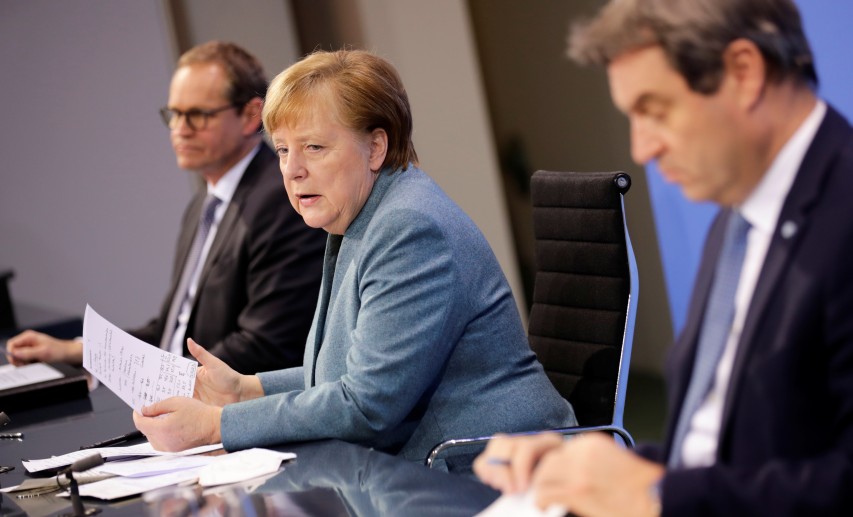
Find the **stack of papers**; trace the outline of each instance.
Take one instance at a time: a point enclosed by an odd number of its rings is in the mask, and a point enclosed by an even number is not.
[[[98,452],[108,463],[75,476],[81,496],[89,496],[107,500],[125,497],[172,485],[197,482],[204,487],[241,482],[276,472],[284,461],[295,459],[296,455],[265,449],[251,449],[218,456],[195,456],[223,448],[221,443],[173,453],[157,451],[147,442],[134,446],[91,448],[41,460],[23,460],[23,465],[29,473],[61,469]],[[196,362],[147,344],[126,333],[99,315],[87,305],[84,319],[83,340],[83,367],[136,411],[145,406],[173,396],[192,397],[197,369]],[[6,488],[2,492],[59,488],[60,477],[31,480],[16,487]],[[32,372],[42,375],[46,372]]]
[[[80,495],[110,500],[136,495],[155,489],[178,484],[197,483],[204,487],[241,482],[276,472],[284,461],[295,459],[295,454],[257,448],[216,456],[199,456],[198,454],[221,449],[221,444],[206,446],[175,453],[166,453],[154,450],[149,443],[126,447],[110,447],[78,451],[46,459],[23,461],[24,466],[30,473],[63,467],[98,452],[106,459],[124,458],[120,461],[110,461],[95,469],[74,476],[78,481]],[[57,488],[57,478],[30,479],[15,487],[6,488],[1,492],[12,492],[51,487]]]

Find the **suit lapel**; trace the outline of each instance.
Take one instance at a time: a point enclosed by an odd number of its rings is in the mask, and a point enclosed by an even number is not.
[[[752,352],[756,349],[761,338],[757,333],[765,316],[766,309],[772,298],[774,291],[780,284],[791,258],[808,229],[810,211],[819,200],[826,176],[836,155],[842,146],[846,122],[829,106],[825,117],[804,157],[782,209],[757,282],[747,314],[734,361],[722,417],[720,443],[717,456],[725,449],[733,403],[736,398]]]
[[[206,193],[203,188],[192,200],[185,216],[178,241],[174,263],[172,279],[168,295],[168,300],[173,300],[175,292],[178,287],[192,243],[196,233]]]
[[[313,342],[307,344],[313,348],[311,354],[305,356],[311,358],[311,364],[306,366],[310,372],[310,382],[308,386],[314,386],[316,381],[316,370],[317,358],[324,338],[326,318],[328,312],[338,255],[343,238],[342,236],[329,234],[324,257],[322,279],[313,335]]]
[[[215,235],[198,280],[197,292],[201,292],[212,268],[217,262],[224,248],[233,238],[234,228],[240,219],[240,215],[246,199],[256,181],[264,163],[271,156],[275,157],[266,145],[262,144],[258,152],[247,167],[237,187],[219,224]],[[195,303],[199,299],[196,297]]]
[[[690,380],[705,308],[712,283],[717,261],[721,252],[725,226],[730,212],[722,210],[714,220],[707,237],[700,266],[694,284],[685,326],[674,347],[670,350],[668,358],[669,386],[669,415],[666,434],[667,438],[665,457],[669,456],[669,451],[683,400]]]

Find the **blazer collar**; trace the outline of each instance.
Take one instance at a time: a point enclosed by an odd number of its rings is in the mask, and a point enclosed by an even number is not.
[[[232,197],[220,223],[198,281],[198,290],[201,290],[212,267],[218,260],[224,247],[233,233],[233,229],[239,220],[246,199],[253,187],[258,181],[262,172],[270,161],[276,158],[274,153],[265,143],[261,143],[257,152],[248,165]]]
[[[371,192],[359,213],[346,230],[343,236],[348,240],[353,238],[358,239],[361,237],[371,221],[382,200],[389,189],[397,180],[401,175],[406,173],[410,169],[402,170],[392,170],[388,168],[384,168],[378,173]]]

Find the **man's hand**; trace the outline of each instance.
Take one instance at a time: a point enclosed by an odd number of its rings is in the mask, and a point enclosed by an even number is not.
[[[82,343],[78,341],[57,339],[42,333],[31,330],[27,330],[7,340],[6,348],[6,356],[9,363],[18,366],[34,362],[63,362],[78,365],[82,364]]]
[[[533,475],[532,488],[536,504],[543,509],[553,504],[558,504],[583,517],[614,516],[641,517],[660,515],[660,503],[652,493],[652,487],[661,479],[665,472],[664,466],[646,460],[616,444],[612,438],[598,433],[587,433],[566,441],[559,447],[548,452],[541,460]]]
[[[235,371],[222,361],[210,353],[191,339],[187,339],[189,352],[198,360],[201,365],[197,372],[194,390],[194,398],[211,405],[221,407],[227,404],[257,398],[263,395],[263,391],[259,378],[253,375],[242,375]]]
[[[198,400],[184,397],[172,397],[142,408],[142,415],[134,410],[133,417],[137,429],[143,433],[155,449],[162,451],[176,452],[204,445],[219,443],[221,441],[220,424],[222,408],[206,404]]]
[[[545,454],[561,446],[564,440],[560,435],[553,433],[543,433],[538,435],[512,437],[502,435],[498,435],[490,441],[485,450],[475,461],[473,468],[478,477],[485,483],[505,493],[525,492],[528,488],[536,465]]]

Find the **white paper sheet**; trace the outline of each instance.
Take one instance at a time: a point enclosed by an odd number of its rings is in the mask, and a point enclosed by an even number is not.
[[[179,456],[151,457],[137,460],[110,462],[99,467],[97,471],[124,477],[145,477],[155,475],[160,475],[187,469],[197,469],[210,464],[219,458],[215,456],[196,456]]]
[[[174,396],[192,397],[197,367],[196,362],[150,345],[126,333],[102,317],[87,305],[84,318],[83,339],[83,367],[136,411],[140,411],[143,406]]]
[[[111,500],[139,494],[167,486],[194,482],[198,475],[198,469],[188,469],[160,475],[133,478],[125,477],[115,477],[79,486],[79,492],[82,497],[93,497],[105,500]]]
[[[62,378],[63,374],[49,365],[42,363],[34,363],[16,367],[10,364],[0,366],[0,390],[8,389],[56,379]]]
[[[216,457],[213,462],[199,471],[199,484],[204,487],[241,482],[278,471],[282,462],[296,458],[295,453],[285,453],[266,449],[255,448],[239,451]]]
[[[567,509],[558,505],[553,505],[543,511],[536,506],[531,492],[503,495],[475,517],[561,517],[567,513]]]
[[[207,445],[175,453],[165,452],[155,450],[148,441],[137,445],[118,447],[108,447],[87,449],[75,451],[62,455],[44,459],[28,460],[23,460],[22,464],[27,471],[31,473],[51,469],[61,468],[70,465],[76,461],[98,453],[106,460],[113,458],[139,456],[188,456],[208,452],[222,448],[222,444]]]

